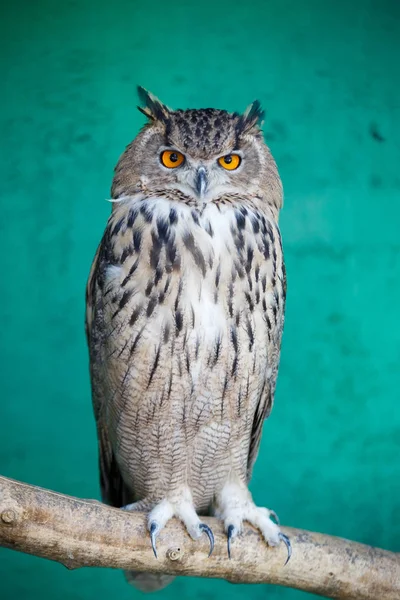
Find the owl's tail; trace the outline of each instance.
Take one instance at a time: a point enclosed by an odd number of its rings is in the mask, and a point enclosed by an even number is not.
[[[124,571],[124,574],[129,584],[143,592],[152,592],[160,590],[164,588],[172,582],[175,576],[160,573],[156,574],[147,573],[131,571]]]
[[[105,430],[102,431],[103,438],[100,438],[100,465],[102,496],[103,502],[115,507],[125,507],[135,502],[133,494],[125,484],[120,473],[114,456],[110,462],[109,452],[103,451],[102,444],[104,445]],[[172,582],[175,577],[170,575],[162,574],[153,574],[144,572],[128,571],[124,571],[125,578],[129,584],[143,592],[152,592],[160,590],[164,588]],[[138,501],[135,508],[131,507],[132,510],[139,510],[144,508]],[[105,458],[108,458],[110,464],[106,464]],[[108,440],[106,439],[107,444],[109,444]]]

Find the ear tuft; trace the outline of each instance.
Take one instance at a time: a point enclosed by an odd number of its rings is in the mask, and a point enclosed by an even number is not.
[[[253,128],[257,126],[261,128],[265,114],[264,110],[262,109],[261,104],[257,99],[252,104],[248,106],[244,113],[240,116],[238,121],[237,128],[239,135],[247,133]]]
[[[145,106],[138,106],[138,110],[144,114],[148,118],[153,120],[157,120],[165,123],[169,118],[170,109],[164,105],[161,101],[150,92],[144,88],[138,85],[137,89],[140,102]]]

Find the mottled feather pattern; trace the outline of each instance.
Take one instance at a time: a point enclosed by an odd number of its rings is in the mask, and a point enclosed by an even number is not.
[[[88,333],[91,350],[93,387],[104,391],[101,405],[97,407],[99,421],[107,423],[109,453],[118,457],[118,465],[132,501],[145,498],[161,499],[166,491],[186,480],[192,492],[196,509],[206,511],[220,483],[226,480],[231,469],[248,479],[257,453],[263,420],[271,408],[277,373],[285,304],[285,275],[279,229],[268,209],[262,212],[253,202],[229,195],[198,208],[172,200],[160,192],[152,198],[126,198],[115,204],[96,257],[88,287]]]

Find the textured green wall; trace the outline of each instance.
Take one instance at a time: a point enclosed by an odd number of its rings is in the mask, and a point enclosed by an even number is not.
[[[267,109],[266,135],[279,166],[285,189],[285,205],[281,221],[288,271],[288,301],[282,360],[275,409],[267,425],[252,485],[256,502],[275,508],[284,524],[321,531],[400,551],[400,335],[399,318],[400,296],[400,113],[399,92],[400,4],[395,0],[304,0],[170,2],[18,0],[3,5],[0,26],[2,93],[0,103],[1,402],[0,407],[0,473],[77,496],[98,497],[96,441],[91,409],[83,323],[85,283],[90,264],[109,212],[108,195],[114,162],[144,121],[136,108],[135,84],[144,85],[173,107],[215,107],[239,110],[258,97]],[[103,570],[68,571],[58,565],[1,549],[0,554],[0,597],[5,600],[73,600],[115,597],[124,600],[141,595],[126,585],[121,573]],[[299,599],[306,596],[296,591],[181,578],[157,597],[167,600],[177,596],[211,600],[223,592],[237,598]]]

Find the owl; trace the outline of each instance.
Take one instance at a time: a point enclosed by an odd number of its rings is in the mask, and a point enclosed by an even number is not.
[[[282,202],[282,187],[277,167],[260,129],[263,112],[257,100],[242,114],[213,109],[172,110],[147,91],[139,87],[140,109],[148,122],[118,160],[112,185],[112,211],[92,265],[87,287],[86,331],[89,349],[93,405],[97,426],[102,499],[112,506],[147,512],[149,539],[157,558],[157,536],[172,516],[180,519],[192,539],[208,536],[211,552],[215,543],[211,528],[201,521],[203,515],[213,515],[222,521],[227,535],[228,556],[234,549],[234,539],[242,532],[245,521],[259,529],[266,543],[272,546],[285,542],[290,560],[291,543],[280,530],[272,510],[254,505],[248,486],[259,447],[264,420],[269,416],[274,398],[284,320],[286,279],[278,217]],[[143,590],[162,588],[172,577],[127,572],[128,580]]]

